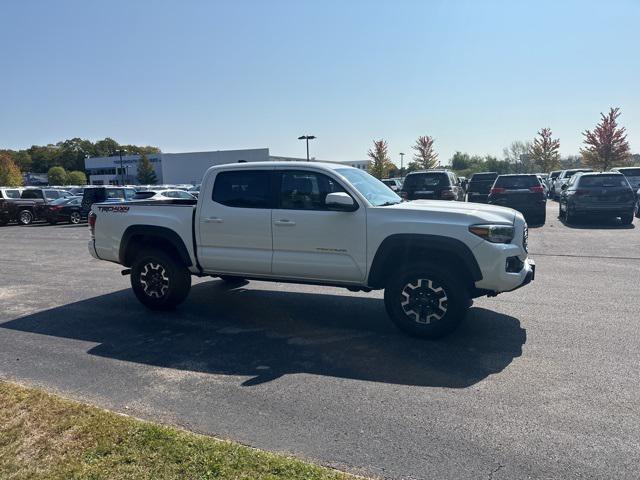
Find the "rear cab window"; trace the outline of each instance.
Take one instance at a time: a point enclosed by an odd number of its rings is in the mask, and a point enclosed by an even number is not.
[[[272,172],[269,170],[237,170],[218,173],[215,179],[212,195],[212,200],[217,203],[230,207],[239,208],[251,208],[264,209],[271,208],[271,176]]]

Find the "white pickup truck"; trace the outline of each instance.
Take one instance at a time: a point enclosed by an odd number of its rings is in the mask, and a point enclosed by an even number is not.
[[[391,319],[406,333],[436,339],[454,329],[464,316],[474,297],[515,290],[534,279],[535,263],[527,257],[527,225],[522,215],[511,209],[481,204],[428,200],[405,202],[384,184],[361,170],[337,164],[309,162],[256,162],[215,166],[205,172],[198,200],[133,201],[117,204],[95,204],[89,219],[91,234],[89,250],[93,257],[125,266],[137,299],[152,310],[171,309],[186,299],[190,288],[192,275],[220,277],[224,280],[251,279],[345,287],[353,291],[384,289],[385,306]]]

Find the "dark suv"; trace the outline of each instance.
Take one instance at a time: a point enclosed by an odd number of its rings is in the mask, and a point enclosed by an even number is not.
[[[612,217],[620,217],[623,224],[628,225],[632,224],[636,205],[636,194],[624,174],[613,172],[604,173],[582,173],[572,176],[567,184],[563,185],[559,203],[559,217],[569,224],[579,215],[605,216]]]
[[[467,191],[467,200],[470,202],[483,203],[487,203],[489,192],[498,175],[496,172],[480,172],[472,175],[469,181]]]
[[[488,203],[495,205],[509,207],[519,211],[524,215],[527,222],[533,225],[541,225],[545,223],[546,219],[546,197],[543,186],[538,176],[534,174],[512,174],[498,176],[491,189],[488,198]]]
[[[81,213],[82,217],[86,218],[90,212],[91,208],[94,203],[101,203],[110,202],[117,203],[132,200],[136,193],[135,188],[111,186],[92,186],[84,188],[81,206]]]
[[[427,199],[446,200],[464,201],[464,190],[459,179],[453,172],[446,170],[427,170],[409,173],[405,178],[400,195],[407,200]]]

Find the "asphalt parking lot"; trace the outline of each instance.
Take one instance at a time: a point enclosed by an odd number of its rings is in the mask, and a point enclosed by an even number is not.
[[[637,478],[640,452],[640,220],[631,229],[612,222],[566,226],[556,219],[558,204],[549,201],[547,225],[530,231],[530,251],[538,266],[535,283],[515,292],[477,300],[460,330],[438,343],[412,339],[399,334],[387,319],[379,292],[358,294],[332,288],[253,282],[229,289],[216,279],[196,280],[189,300],[174,313],[150,313],[135,300],[120,266],[91,259],[86,249],[87,225],[41,225],[0,227],[0,376],[139,417],[170,423],[265,449],[288,453],[357,473],[390,478],[507,478]]]

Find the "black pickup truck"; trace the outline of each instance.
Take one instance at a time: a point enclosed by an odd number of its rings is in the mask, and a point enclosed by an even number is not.
[[[7,221],[16,221],[20,224],[27,225],[38,219],[42,218],[43,211],[43,207],[52,201],[61,198],[71,197],[72,195],[68,192],[63,190],[44,188],[30,188],[22,191],[19,199],[15,199],[5,200],[9,204],[7,207],[8,214]]]
[[[16,218],[17,214],[17,205],[13,202],[17,199],[20,199],[22,189],[18,187],[2,187],[0,190],[0,226],[3,226]]]

